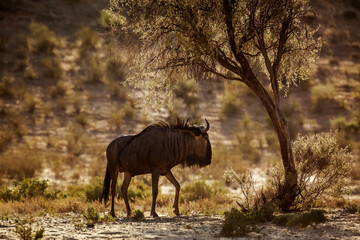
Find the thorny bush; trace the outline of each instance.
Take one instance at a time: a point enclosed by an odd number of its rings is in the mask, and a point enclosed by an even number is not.
[[[294,203],[294,207],[300,209],[307,209],[315,206],[317,200],[325,196],[339,197],[346,193],[349,189],[348,187],[351,180],[350,175],[352,156],[347,147],[343,148],[340,147],[337,141],[337,131],[332,131],[328,132],[324,132],[309,136],[298,136],[296,140],[293,142],[293,146],[296,168],[298,172],[298,180],[299,194]],[[283,177],[283,171],[279,169],[274,169],[272,177],[270,181],[272,186],[276,189],[280,188]]]

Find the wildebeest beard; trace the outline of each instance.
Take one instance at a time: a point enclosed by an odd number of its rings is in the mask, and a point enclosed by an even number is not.
[[[194,154],[190,155],[186,157],[185,161],[182,162],[181,165],[183,168],[186,167],[200,167],[200,168],[208,165],[211,163],[212,153],[210,142],[208,139],[207,143],[206,156],[204,157],[200,157]]]

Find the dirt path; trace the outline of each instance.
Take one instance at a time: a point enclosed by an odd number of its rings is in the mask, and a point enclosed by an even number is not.
[[[80,214],[63,214],[57,217],[52,217],[48,216],[36,218],[36,221],[42,225],[45,229],[45,239],[217,239],[221,238],[219,234],[221,230],[223,216],[205,216],[201,215],[170,217],[164,216],[157,218],[146,218],[146,220],[137,222],[131,219],[119,218],[116,222],[108,223],[97,223],[94,228],[86,228],[76,229],[75,226],[76,219],[81,219]],[[271,223],[267,223],[263,224],[258,227],[259,232],[252,232],[246,239],[346,239],[360,239],[360,216],[348,214],[341,210],[333,210],[331,214],[326,214],[329,221],[323,224],[318,224],[316,227],[310,226],[304,229],[289,228],[277,226]],[[15,220],[0,220],[0,239],[18,239],[13,232]]]

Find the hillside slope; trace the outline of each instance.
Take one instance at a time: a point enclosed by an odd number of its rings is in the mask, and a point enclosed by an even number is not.
[[[105,168],[105,145],[120,134],[135,133],[154,120],[168,118],[170,112],[172,116],[190,116],[200,124],[205,116],[211,123],[210,137],[213,141],[214,161],[222,168],[229,167],[224,164],[248,165],[265,163],[270,159],[278,162],[279,154],[276,137],[264,109],[256,97],[240,84],[224,82],[218,79],[211,81],[200,80],[196,83],[181,81],[174,85],[175,92],[172,106],[163,105],[146,115],[143,103],[139,100],[142,90],[126,88],[122,85],[127,73],[126,54],[107,28],[105,16],[100,11],[107,7],[108,0],[84,1],[57,0],[41,1],[19,0],[0,2],[0,113],[1,117],[0,148],[0,177],[4,183],[10,179],[36,175],[51,179],[58,184],[84,182],[94,176],[102,176]],[[293,138],[299,133],[307,134],[341,127],[340,142],[344,145],[350,144],[355,155],[359,157],[360,93],[360,32],[358,28],[360,21],[360,10],[358,1],[327,1],[313,0],[311,3],[317,15],[309,14],[306,20],[309,25],[315,26],[320,24],[318,35],[324,39],[323,50],[309,82],[291,90],[290,95],[283,103]],[[237,159],[230,163],[227,159],[237,154]],[[245,166],[232,166],[242,170]],[[355,128],[348,128],[353,121]],[[360,179],[360,173],[354,173],[356,177]],[[25,162],[34,162],[29,167]],[[8,167],[10,161],[14,166]],[[357,159],[356,166],[360,165]]]

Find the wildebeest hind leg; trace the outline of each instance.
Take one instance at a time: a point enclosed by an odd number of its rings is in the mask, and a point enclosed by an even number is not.
[[[116,217],[115,215],[114,204],[114,200],[116,192],[116,187],[118,175],[118,171],[116,170],[117,171],[113,171],[111,178],[112,178],[111,185],[111,192],[112,198],[111,207],[111,211],[110,213],[112,217]]]
[[[169,171],[166,175],[166,177],[174,186],[176,190],[174,203],[173,208],[175,208],[173,212],[174,212],[175,215],[180,215],[178,204],[180,188],[180,185],[173,175],[171,171]]]
[[[153,196],[152,202],[151,213],[150,215],[154,217],[158,217],[158,215],[155,210],[156,200],[158,193],[158,185],[159,177],[160,175],[158,171],[153,171],[152,174],[152,198]]]
[[[124,180],[121,189],[124,200],[126,207],[127,213],[127,217],[130,217],[131,215],[131,210],[129,205],[127,193],[130,182],[132,177],[130,173],[126,172],[124,172]]]

